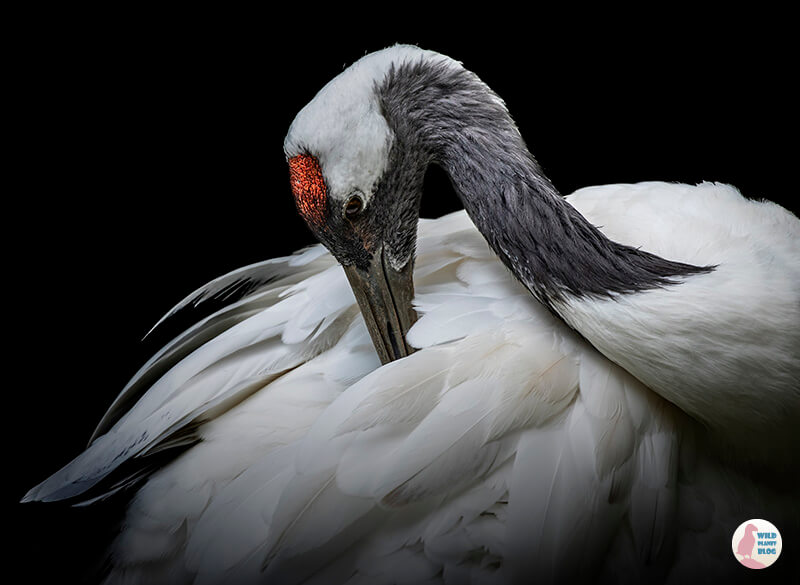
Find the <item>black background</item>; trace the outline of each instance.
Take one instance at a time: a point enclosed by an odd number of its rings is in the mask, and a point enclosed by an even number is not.
[[[290,252],[314,241],[294,210],[281,146],[293,116],[328,80],[365,53],[402,41],[449,54],[480,75],[505,101],[546,174],[563,193],[591,184],[651,180],[731,182],[749,196],[777,200],[795,211],[796,99],[794,57],[779,14],[760,20],[748,16],[736,23],[698,22],[695,15],[620,15],[616,26],[593,15],[580,26],[573,17],[503,16],[497,23],[480,17],[469,26],[446,20],[424,33],[413,27],[387,31],[387,16],[348,28],[304,5],[295,5],[282,15],[249,13],[30,13],[6,24],[17,32],[4,91],[14,104],[7,111],[5,247],[7,336],[11,349],[6,360],[6,490],[15,549],[9,561],[23,570],[28,582],[71,581],[88,574],[96,554],[109,540],[108,520],[118,511],[113,503],[90,508],[15,503],[33,486],[80,452],[107,406],[147,357],[191,320],[191,315],[145,341],[141,338],[170,307],[204,282],[239,266]],[[430,175],[422,214],[434,216],[460,207],[443,176]]]

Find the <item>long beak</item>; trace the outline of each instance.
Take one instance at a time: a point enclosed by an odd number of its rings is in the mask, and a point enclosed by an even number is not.
[[[408,355],[414,351],[406,342],[405,335],[418,317],[412,306],[414,292],[412,275],[414,263],[410,260],[402,270],[395,270],[385,258],[382,247],[374,253],[368,270],[363,270],[350,265],[344,267],[347,276],[381,362],[385,364]]]

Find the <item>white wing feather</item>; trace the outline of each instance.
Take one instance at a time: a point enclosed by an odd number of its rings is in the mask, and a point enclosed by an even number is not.
[[[718,551],[719,525],[736,517],[764,517],[767,498],[777,511],[798,510],[773,494],[715,490],[721,481],[740,481],[699,448],[703,431],[693,421],[606,358],[540,306],[496,259],[463,211],[433,221],[421,220],[415,271],[417,322],[407,337],[420,351],[381,368],[341,269],[321,247],[226,276],[184,300],[181,305],[226,292],[243,280],[252,290],[241,300],[210,317],[167,346],[136,375],[99,428],[100,436],[73,462],[29,493],[29,499],[54,499],[79,495],[131,459],[143,459],[189,429],[199,442],[152,475],[132,499],[124,530],[114,547],[115,580],[154,583],[254,583],[264,579],[285,583],[452,583],[567,582],[584,579],[680,580],[695,570],[693,549]],[[619,186],[577,193],[571,201],[626,242],[633,238],[603,212],[613,191],[632,208],[650,191],[670,191],[670,186],[651,184],[631,191]],[[668,239],[657,233],[641,244],[658,253]],[[732,493],[732,500],[710,502],[706,494]],[[710,564],[719,556],[702,553]]]

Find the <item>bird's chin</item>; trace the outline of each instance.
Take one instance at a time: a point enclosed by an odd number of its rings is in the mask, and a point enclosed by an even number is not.
[[[382,245],[374,253],[367,269],[363,269],[352,266],[343,266],[381,362],[385,364],[406,356],[415,350],[406,342],[406,334],[417,318],[412,303],[414,295],[413,278],[413,261],[407,262],[403,268],[397,270],[386,260]]]

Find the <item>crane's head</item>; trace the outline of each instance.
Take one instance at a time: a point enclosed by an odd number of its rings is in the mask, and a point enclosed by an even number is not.
[[[402,133],[387,117],[383,90],[389,71],[408,61],[435,60],[440,63],[451,62],[446,57],[413,47],[397,46],[364,57],[327,84],[295,118],[285,139],[284,148],[289,165],[291,186],[298,210],[312,231],[344,267],[380,357],[384,363],[407,355],[412,351],[405,341],[405,334],[417,316],[412,308],[413,291],[412,275],[419,205],[424,171],[428,161],[408,161],[417,151],[404,145]]]

